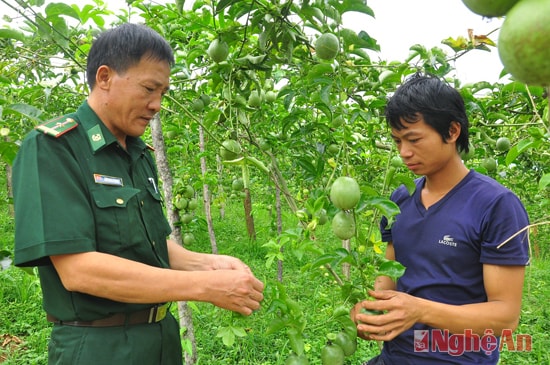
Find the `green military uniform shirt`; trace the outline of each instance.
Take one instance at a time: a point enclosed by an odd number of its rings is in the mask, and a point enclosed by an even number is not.
[[[45,124],[27,135],[14,162],[13,171],[13,185],[16,222],[15,245],[15,264],[19,266],[38,266],[46,312],[63,321],[88,321],[107,317],[116,313],[131,312],[147,308],[154,304],[132,304],[118,302],[77,292],[69,292],[63,286],[49,258],[54,255],[96,251],[114,255],[158,267],[169,267],[166,237],[170,234],[170,227],[164,215],[158,185],[156,166],[148,148],[140,138],[127,137],[127,150],[121,147],[114,136],[85,102],[76,112]],[[78,341],[83,331],[102,330],[95,328],[88,329],[80,327],[60,326],[54,329],[52,340],[56,332],[70,332],[75,336],[72,341]],[[179,343],[178,326],[173,334]],[[104,329],[104,334],[116,329]],[[138,326],[159,326],[147,324]]]

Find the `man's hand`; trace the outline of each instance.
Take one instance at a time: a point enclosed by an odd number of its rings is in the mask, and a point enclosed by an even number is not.
[[[263,299],[264,284],[254,276],[248,267],[245,268],[241,267],[240,269],[226,270],[217,270],[211,273],[216,275],[216,284],[214,288],[210,288],[207,294],[207,300],[218,307],[226,309],[240,313],[244,315],[249,315],[260,307],[260,303]]]
[[[210,255],[211,262],[210,265],[213,270],[243,270],[251,272],[250,268],[238,258],[226,255]]]
[[[358,333],[359,337],[368,340],[388,341],[393,339],[403,332],[412,327],[421,317],[421,310],[418,299],[410,295],[404,293],[391,290],[382,290],[380,291],[370,291],[369,295],[376,300],[367,300],[357,303],[353,309],[351,315],[353,320],[357,323]],[[366,311],[380,311],[384,314],[367,314]]]

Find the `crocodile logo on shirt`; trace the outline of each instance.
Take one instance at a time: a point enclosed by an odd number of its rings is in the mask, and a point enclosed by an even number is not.
[[[453,247],[457,247],[457,243],[451,235],[444,235],[443,238],[438,241],[438,243],[444,245]]]

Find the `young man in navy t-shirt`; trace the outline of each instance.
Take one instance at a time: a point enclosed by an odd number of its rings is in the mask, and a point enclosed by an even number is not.
[[[358,325],[359,336],[367,340],[385,341],[382,353],[364,364],[370,365],[439,364],[497,364],[499,357],[499,337],[511,335],[519,320],[525,267],[528,263],[528,216],[520,200],[510,191],[492,179],[467,168],[462,162],[459,151],[468,152],[468,123],[463,100],[456,90],[435,77],[415,75],[404,83],[389,100],[386,109],[386,118],[401,157],[408,168],[421,177],[416,180],[416,190],[411,196],[403,185],[394,191],[390,198],[400,206],[400,213],[390,227],[384,218],[381,225],[383,241],[387,241],[386,258],[400,262],[406,267],[405,273],[396,283],[387,277],[377,277],[371,299],[358,303],[352,311],[352,317]],[[359,314],[360,307],[386,312],[377,316]]]

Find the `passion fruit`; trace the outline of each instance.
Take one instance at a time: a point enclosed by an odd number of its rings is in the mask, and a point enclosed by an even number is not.
[[[503,16],[520,0],[463,0],[463,2],[469,10],[479,15],[487,17],[498,17]]]
[[[229,47],[226,42],[216,38],[210,44],[207,50],[207,53],[212,60],[217,63],[223,62],[227,59],[229,52]]]
[[[337,36],[331,33],[324,33],[316,40],[315,45],[315,50],[318,57],[323,60],[331,60],[335,58],[339,51],[340,45],[339,40]]]
[[[533,86],[550,86],[550,0],[521,0],[508,12],[499,33],[498,44],[498,52],[505,69],[518,81]]]
[[[511,144],[510,140],[506,137],[501,137],[497,139],[496,144],[496,149],[501,152],[506,152],[510,150]]]
[[[222,142],[222,146],[220,146],[220,155],[224,161],[234,160],[238,158],[241,154],[242,153],[242,149],[239,143],[233,139],[229,139]]]
[[[205,105],[203,101],[199,98],[200,99],[195,99],[192,103],[191,107],[193,111],[198,112],[202,112],[204,109]]]
[[[334,217],[332,221],[332,230],[335,235],[340,239],[344,240],[352,238],[355,234],[355,230],[356,228],[353,214],[348,213],[344,211],[339,211]]]
[[[261,97],[259,92],[255,90],[253,90],[250,94],[248,100],[248,104],[250,107],[257,108],[261,106]]]
[[[352,355],[356,352],[357,346],[357,339],[352,339],[350,335],[347,333],[343,331],[342,331],[337,334],[335,340],[334,338],[334,343],[340,346],[344,352],[344,355],[347,357]]]
[[[335,180],[331,188],[330,193],[330,198],[335,207],[343,210],[347,210],[351,209],[355,207],[359,201],[361,193],[359,185],[355,179],[351,177],[345,176],[341,176]]]
[[[244,183],[242,179],[243,178],[237,178],[232,181],[232,190],[238,192],[243,191],[244,189]]]
[[[277,93],[274,91],[270,90],[265,93],[265,100],[270,103],[274,102],[277,98]]]
[[[494,158],[490,157],[486,157],[482,162],[482,166],[489,172],[493,172],[496,171],[497,167],[497,162]]]
[[[186,246],[193,244],[195,242],[195,238],[193,234],[189,232],[187,233],[185,233],[183,237],[183,244]]]

